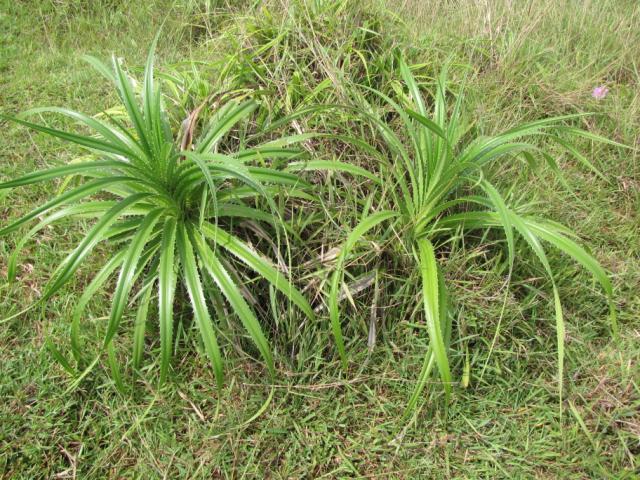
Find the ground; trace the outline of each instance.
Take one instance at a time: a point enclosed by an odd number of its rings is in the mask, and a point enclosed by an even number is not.
[[[640,443],[640,191],[640,29],[640,5],[634,1],[565,2],[534,0],[525,2],[407,2],[393,6],[399,22],[393,25],[418,62],[436,67],[443,61],[474,66],[468,81],[468,108],[480,128],[489,133],[523,120],[576,112],[595,112],[584,119],[582,127],[635,148],[626,150],[583,142],[579,147],[607,176],[603,181],[566,157],[560,163],[573,194],[562,187],[550,171],[506,164],[498,170],[503,188],[524,179],[523,196],[537,200],[540,212],[571,227],[613,276],[621,335],[615,339],[608,330],[604,298],[586,273],[558,253],[551,256],[565,305],[567,354],[563,405],[558,402],[553,314],[546,294],[538,290],[533,259],[523,259],[508,292],[504,286],[504,268],[483,248],[472,243],[446,260],[445,272],[459,307],[458,365],[467,354],[471,370],[469,386],[458,385],[448,407],[437,387],[430,390],[418,415],[407,424],[399,421],[419,368],[426,341],[407,320],[397,321],[369,356],[365,345],[354,353],[353,368],[342,374],[335,358],[319,356],[302,368],[280,367],[277,383],[271,385],[253,360],[229,348],[226,387],[218,392],[210,370],[191,347],[178,351],[171,383],[159,389],[152,377],[139,376],[129,394],[117,392],[102,361],[79,388],[69,391],[70,379],[44,346],[47,338],[60,347],[68,344],[70,311],[92,268],[92,263],[62,293],[43,306],[0,326],[0,478],[638,478]],[[13,114],[36,106],[59,105],[95,114],[114,105],[112,90],[80,57],[89,54],[106,59],[112,53],[139,67],[160,24],[166,19],[159,45],[158,62],[161,72],[188,61],[213,62],[225,48],[231,48],[234,19],[266,15],[262,7],[239,1],[230,5],[186,0],[173,2],[68,1],[22,2],[0,1],[0,112]],[[37,298],[47,277],[83,232],[79,225],[49,230],[30,246],[19,268],[18,283],[6,281],[6,261],[19,233],[0,239],[0,318]],[[56,141],[3,121],[0,151],[0,178],[9,178],[72,158],[77,153]],[[0,194],[0,223],[29,210],[56,190],[56,184]],[[92,302],[90,326],[99,324],[108,308],[108,291]],[[591,97],[592,89],[606,84],[610,93],[600,101]],[[276,12],[304,2],[275,2],[265,9]],[[496,345],[488,355],[504,302],[506,307]],[[258,418],[247,423],[268,397],[272,386],[273,400]],[[357,2],[337,2],[346,16]],[[380,31],[393,36],[392,26],[379,25]],[[229,44],[221,47],[211,40],[222,38]],[[302,23],[300,35],[312,35]]]

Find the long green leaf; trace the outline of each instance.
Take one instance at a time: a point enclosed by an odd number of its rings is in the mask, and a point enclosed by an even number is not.
[[[447,141],[446,133],[440,126],[431,120],[424,116],[410,109],[405,110],[409,116],[416,120],[425,127],[433,133],[440,137],[444,140]]]
[[[57,211],[48,216],[36,225],[27,233],[20,237],[8,259],[7,264],[7,278],[11,281],[15,280],[17,268],[17,263],[19,255],[26,244],[40,231],[47,226],[59,220],[69,217],[93,217],[100,216],[115,204],[115,202],[109,201],[98,201],[94,202],[86,202],[64,208]]]
[[[514,261],[515,251],[515,245],[513,231],[510,218],[509,211],[502,197],[492,184],[485,180],[481,180],[480,185],[487,194],[494,206],[501,220],[507,241],[509,262],[510,270],[512,270]]]
[[[161,360],[160,381],[164,382],[169,369],[172,353],[173,331],[173,301],[176,281],[174,256],[176,224],[175,219],[170,218],[165,221],[162,237],[159,272],[159,314],[161,349]]]
[[[129,118],[137,133],[141,149],[147,155],[149,159],[153,158],[153,153],[150,144],[149,137],[151,133],[147,130],[144,122],[143,115],[138,105],[130,80],[120,65],[117,58],[113,55],[112,60],[113,68],[115,73],[116,83],[121,100],[128,114]]]
[[[126,156],[131,154],[130,150],[119,145],[103,140],[98,139],[90,136],[75,134],[48,127],[6,115],[0,113],[0,118],[17,123],[39,132],[47,134],[92,150]]]
[[[257,108],[257,103],[252,100],[250,100],[237,104],[230,102],[220,109],[214,116],[209,126],[196,146],[196,152],[201,153],[211,152],[216,143],[238,122],[247,116]]]
[[[177,248],[181,259],[181,263],[183,267],[184,281],[192,306],[196,322],[200,331],[204,346],[213,368],[218,388],[221,390],[223,386],[223,363],[210,316],[207,307],[194,255],[193,248],[186,232],[184,225],[180,224],[177,227]]]
[[[370,180],[379,185],[382,185],[382,180],[378,177],[362,167],[348,163],[338,161],[324,160],[311,160],[309,161],[293,162],[288,164],[287,171],[303,171],[308,170],[312,171],[321,170],[336,171],[345,172],[357,176],[361,176]]]
[[[440,304],[438,270],[433,246],[428,239],[424,238],[417,241],[418,251],[422,281],[422,292],[426,322],[430,343],[445,391],[447,398],[450,396],[451,388],[451,377],[447,352],[445,338],[445,333],[442,328],[440,313]]]
[[[62,204],[75,202],[79,200],[95,193],[103,189],[109,185],[129,180],[129,177],[117,177],[102,178],[89,182],[52,199],[4,228],[0,229],[0,237],[14,231],[24,224],[44,213]]]
[[[548,222],[538,222],[531,219],[525,219],[525,223],[540,237],[571,257],[592,273],[592,274],[600,284],[607,295],[609,304],[611,328],[614,335],[618,334],[618,330],[616,310],[615,304],[613,300],[613,288],[609,277],[606,272],[597,261],[594,257],[587,253],[582,247],[562,233],[556,228]]]
[[[66,358],[55,345],[51,339],[51,337],[47,337],[45,341],[45,345],[53,357],[70,375],[75,376],[77,373]]]
[[[133,344],[133,351],[132,355],[133,359],[133,368],[137,370],[141,367],[144,348],[144,342],[149,306],[153,290],[153,284],[146,285],[146,287],[139,301],[134,327]]]
[[[545,252],[537,237],[534,232],[520,216],[510,211],[510,216],[511,222],[521,235],[527,242],[542,264],[551,282],[554,296],[554,305],[556,326],[558,357],[558,377],[560,405],[562,409],[562,399],[564,383],[563,370],[564,372],[564,359],[565,331],[564,318],[558,292],[553,273]]]
[[[165,209],[159,208],[149,213],[141,223],[131,243],[128,248],[127,253],[122,265],[115,292],[113,297],[110,317],[103,343],[106,348],[108,346],[116,333],[121,319],[128,302],[129,294],[133,286],[134,275],[142,252],[149,239],[152,231],[164,210]]]
[[[28,110],[20,114],[21,117],[42,113],[55,113],[63,115],[72,119],[84,125],[98,133],[103,139],[112,145],[130,153],[126,156],[129,160],[136,159],[144,159],[144,154],[137,143],[127,134],[107,123],[79,112],[64,108],[54,107],[42,107]]]
[[[121,250],[110,258],[99,271],[88,285],[84,289],[82,294],[76,304],[73,311],[72,316],[71,336],[70,334],[72,352],[77,362],[81,362],[82,358],[80,334],[80,321],[88,303],[96,294],[110,277],[117,267],[121,264],[124,259],[126,251]]]
[[[243,298],[238,288],[216,255],[197,233],[191,236],[204,266],[233,309],[240,319],[252,340],[260,352],[266,362],[271,375],[275,375],[275,369],[271,349],[259,323],[252,311]]]
[[[73,163],[66,165],[45,170],[37,171],[7,182],[0,183],[0,189],[14,188],[20,186],[29,185],[61,177],[80,173],[91,170],[99,170],[109,168],[117,168],[127,165],[122,162],[113,160],[103,160],[83,163]]]
[[[42,301],[48,299],[64,285],[81,264],[88,254],[92,251],[96,244],[104,239],[104,233],[123,211],[140,200],[150,195],[142,193],[132,195],[112,207],[94,226],[72,253],[67,256],[54,272],[41,297]]]
[[[236,237],[228,233],[222,229],[210,223],[204,223],[202,227],[202,233],[217,245],[222,247],[227,250],[260,275],[288,298],[296,305],[311,319],[315,318],[312,307],[306,299],[276,267],[268,260],[261,256],[247,245]]]
[[[107,361],[111,372],[111,376],[118,391],[123,394],[126,393],[126,389],[120,369],[117,359],[114,344],[110,342],[107,347]]]

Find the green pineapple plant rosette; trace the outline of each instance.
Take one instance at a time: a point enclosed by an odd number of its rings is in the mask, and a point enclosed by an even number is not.
[[[130,301],[137,307],[133,341],[132,365],[137,369],[142,363],[146,319],[151,301],[157,302],[160,337],[160,380],[168,377],[173,348],[175,291],[178,281],[184,286],[207,355],[212,365],[218,387],[223,383],[223,361],[207,302],[210,294],[219,302],[225,302],[241,323],[272,374],[276,368],[268,340],[256,315],[243,296],[240,283],[245,272],[234,269],[232,259],[267,282],[311,319],[315,315],[308,302],[276,264],[257,251],[231,227],[235,221],[249,220],[268,223],[278,236],[286,229],[274,203],[280,191],[303,187],[306,183],[292,173],[273,167],[269,161],[285,160],[298,156],[300,151],[289,147],[296,139],[281,138],[228,153],[220,153],[217,148],[226,135],[256,109],[257,103],[250,99],[232,99],[219,106],[192,146],[189,135],[193,133],[193,124],[180,143],[171,130],[158,81],[154,77],[153,48],[148,57],[139,97],[131,79],[114,57],[111,69],[93,57],[87,60],[115,86],[125,113],[124,118],[109,117],[104,120],[62,108],[41,108],[27,112],[19,118],[2,117],[35,130],[82,147],[90,154],[78,161],[36,172],[0,184],[0,189],[12,189],[72,176],[81,179],[78,186],[64,189],[61,193],[0,230],[0,235],[7,235],[36,220],[37,224],[19,239],[9,261],[9,278],[15,278],[16,265],[21,248],[43,228],[53,223],[79,217],[96,219],[93,225],[73,251],[58,265],[37,303],[46,302],[66,284],[99,243],[108,243],[114,247],[100,270],[85,289],[74,308],[71,332],[71,352],[81,366],[84,358],[79,325],[88,301],[118,271],[109,317],[102,344],[108,355],[116,385],[123,386],[113,349],[113,339],[120,331],[121,321]],[[85,134],[76,134],[33,123],[24,119],[25,115],[45,112],[65,115],[90,131]],[[55,356],[71,373],[77,374],[66,358],[51,344]]]

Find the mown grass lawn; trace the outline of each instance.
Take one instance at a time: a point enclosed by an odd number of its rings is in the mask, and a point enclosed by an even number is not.
[[[517,264],[509,287],[500,236],[461,239],[440,262],[455,302],[456,332],[452,341],[453,394],[448,407],[435,376],[423,395],[420,412],[407,423],[399,421],[420,369],[428,340],[418,318],[393,293],[365,291],[342,311],[343,324],[354,324],[349,350],[351,368],[345,374],[332,348],[328,314],[320,312],[318,324],[282,335],[297,339],[295,356],[287,340],[273,339],[280,356],[274,385],[261,364],[225,337],[226,384],[221,391],[188,328],[181,331],[170,382],[158,388],[155,356],[139,376],[125,378],[134,387],[125,395],[115,389],[105,357],[77,388],[69,390],[72,379],[45,348],[45,338],[67,352],[73,305],[100,263],[100,254],[91,258],[70,284],[45,305],[0,324],[0,477],[18,478],[638,478],[640,445],[640,162],[640,5],[634,0],[491,2],[388,2],[389,12],[378,2],[217,2],[185,0],[175,2],[75,1],[15,2],[0,0],[0,112],[13,114],[38,106],[63,106],[96,115],[117,101],[106,82],[81,57],[87,53],[105,60],[113,53],[142,70],[150,43],[166,17],[157,53],[158,71],[188,78],[196,95],[205,98],[216,85],[218,70],[240,51],[256,66],[251,82],[271,81],[274,106],[287,114],[309,94],[307,82],[342,99],[341,85],[355,80],[344,76],[355,72],[383,85],[384,49],[402,48],[431,76],[449,61],[454,89],[466,80],[468,116],[479,133],[492,134],[521,122],[563,114],[594,112],[580,120],[581,128],[633,147],[627,150],[580,140],[577,147],[608,179],[599,178],[560,150],[553,151],[570,190],[543,164],[534,169],[523,162],[505,162],[493,170],[501,191],[534,204],[535,212],[570,226],[612,276],[620,328],[619,339],[610,335],[605,297],[587,272],[556,251],[549,254],[565,309],[566,351],[563,405],[559,408],[553,304],[544,274],[524,245],[518,244]],[[0,319],[37,300],[49,275],[87,230],[76,225],[50,227],[29,244],[21,258],[17,282],[6,281],[7,259],[20,234],[0,238]],[[80,151],[2,120],[0,175],[2,180],[75,158]],[[0,224],[19,217],[55,192],[59,183],[0,193]],[[91,302],[84,323],[88,353],[97,352],[110,304],[108,287]],[[367,188],[339,177],[322,178],[329,204],[334,190],[344,198],[336,224],[353,226],[356,193]],[[379,304],[381,325],[371,354],[366,347],[371,302]],[[319,230],[313,241],[329,251],[343,240],[337,229]],[[130,340],[123,335],[116,348],[123,359],[130,355]],[[275,395],[262,415],[247,423],[269,396],[271,385]],[[593,88],[604,85],[610,90],[603,99],[592,98]],[[370,71],[356,66],[366,56]],[[379,47],[364,52],[359,46],[372,43]],[[327,155],[327,145],[312,145]],[[132,325],[133,311],[124,320]]]

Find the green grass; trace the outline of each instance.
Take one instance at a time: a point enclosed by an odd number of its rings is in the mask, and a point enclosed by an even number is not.
[[[106,355],[75,391],[66,392],[72,379],[52,358],[44,339],[66,349],[75,303],[109,250],[87,260],[80,273],[48,303],[0,326],[0,470],[5,478],[49,478],[60,473],[81,478],[216,478],[345,478],[634,478],[640,446],[640,373],[640,305],[636,291],[640,281],[640,180],[638,153],[584,140],[577,147],[610,181],[603,181],[559,148],[553,151],[574,197],[546,165],[531,169],[516,161],[499,165],[491,174],[514,200],[537,200],[535,213],[569,225],[612,274],[621,335],[616,341],[609,335],[606,300],[587,272],[559,253],[548,252],[565,312],[565,407],[561,418],[558,411],[555,321],[548,283],[534,256],[516,244],[517,263],[509,289],[505,283],[509,268],[500,232],[456,239],[439,263],[454,302],[456,333],[452,339],[451,363],[454,380],[470,370],[468,385],[456,384],[446,410],[441,387],[427,385],[419,413],[406,425],[399,421],[418,376],[428,342],[419,308],[419,271],[407,278],[403,269],[380,268],[377,282],[366,280],[377,254],[372,234],[349,266],[347,282],[366,286],[340,303],[350,370],[342,374],[329,326],[328,309],[320,309],[317,323],[287,318],[281,307],[271,336],[277,355],[278,374],[272,382],[246,345],[241,349],[230,339],[239,331],[231,324],[220,331],[227,368],[225,385],[220,391],[195,335],[188,327],[178,332],[171,382],[159,389],[153,362],[141,377],[124,376],[135,388],[124,396],[114,387]],[[406,26],[374,7],[359,10],[354,4],[293,3],[288,16],[274,3],[269,15],[248,4],[216,8],[205,2],[160,2],[140,7],[116,1],[22,3],[2,2],[0,21],[2,39],[0,112],[12,114],[42,105],[62,106],[95,114],[118,103],[106,82],[79,58],[86,53],[106,60],[112,52],[142,69],[156,30],[170,10],[157,50],[158,71],[182,77],[184,89],[171,92],[195,103],[236,77],[258,90],[271,85],[277,95],[265,96],[266,122],[304,107],[310,94],[320,101],[345,103],[347,96],[340,88],[356,75],[378,89],[396,80],[385,75],[396,46],[408,42],[411,63],[422,63],[425,79],[434,78],[448,59],[453,89],[467,78],[467,112],[480,133],[495,134],[522,122],[564,114],[596,112],[580,125],[589,131],[628,145],[640,146],[640,97],[638,7],[634,1],[607,1],[563,8],[548,0],[529,2],[526,16],[515,7],[472,5],[450,10],[436,1],[424,8],[407,1],[399,12]],[[290,261],[314,305],[328,289],[333,265],[326,257],[345,240],[344,233],[362,221],[352,213],[367,210],[368,179],[342,171],[306,173],[321,192],[321,207],[331,212],[332,223],[323,224],[324,215],[293,214],[292,224],[307,226],[307,248]],[[83,236],[82,228],[58,226],[44,230],[25,251],[16,284],[5,281],[8,256],[20,236],[15,233],[0,240],[0,317],[37,300],[50,275]],[[74,158],[79,153],[55,141],[4,122],[0,172],[3,180]],[[56,193],[56,185],[42,186],[5,195],[0,206],[3,226]],[[114,290],[104,289],[87,305],[86,351],[98,353]],[[367,135],[371,133],[342,114],[323,113],[281,126],[273,134],[330,131],[345,123]],[[302,143],[321,159],[345,161],[374,170],[367,156],[346,144],[337,149],[321,136]],[[225,79],[216,74],[232,58],[254,62],[256,69],[230,68]],[[592,87],[607,83],[610,95],[600,102],[589,97]],[[117,337],[115,353],[122,360],[130,354],[131,342]],[[367,349],[372,304],[376,305],[377,332]],[[273,400],[261,417],[247,423],[269,396],[274,381]],[[126,311],[123,325],[133,326],[135,314]],[[71,127],[71,123],[55,119],[50,126]],[[199,61],[194,71],[188,61]]]

